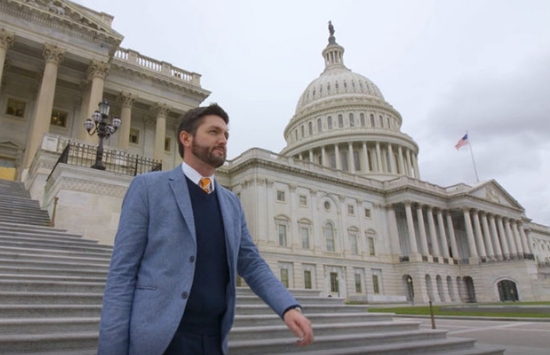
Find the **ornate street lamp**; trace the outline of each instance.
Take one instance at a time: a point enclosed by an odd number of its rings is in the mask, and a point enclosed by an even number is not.
[[[120,118],[116,117],[112,119],[110,125],[107,120],[109,115],[110,106],[105,98],[104,100],[98,104],[98,109],[93,113],[91,118],[87,118],[84,126],[90,136],[97,134],[99,138],[99,145],[97,151],[95,163],[91,167],[95,169],[105,170],[106,168],[102,161],[103,151],[103,139],[107,139],[118,130],[121,124]]]

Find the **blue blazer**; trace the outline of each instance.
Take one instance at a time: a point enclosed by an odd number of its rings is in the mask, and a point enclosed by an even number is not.
[[[109,272],[107,279],[100,325],[98,355],[162,355],[174,336],[184,312],[195,273],[195,264],[191,258],[197,255],[195,226],[188,188],[182,169],[178,166],[171,171],[142,174],[133,179],[124,199]],[[227,292],[227,311],[222,321],[223,352],[227,354],[229,332],[232,326],[235,312],[237,273],[242,276],[252,290],[280,316],[288,308],[298,303],[285,287],[280,283],[259,253],[250,236],[240,202],[234,194],[216,183],[215,189],[220,205],[224,225],[230,281]]]

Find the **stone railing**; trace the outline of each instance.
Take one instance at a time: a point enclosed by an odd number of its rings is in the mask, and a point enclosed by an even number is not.
[[[186,82],[200,87],[200,81],[201,75],[197,73],[191,72],[175,67],[169,63],[157,60],[143,55],[136,51],[129,49],[119,48],[114,55],[115,59],[124,62],[138,66],[146,70],[161,74]]]

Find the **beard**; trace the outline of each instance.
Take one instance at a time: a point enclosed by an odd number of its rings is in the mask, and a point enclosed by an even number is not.
[[[212,147],[212,148],[205,146],[201,145],[193,140],[191,150],[192,154],[196,156],[200,160],[205,163],[215,168],[217,168],[223,165],[226,159],[226,151],[225,147]],[[214,153],[215,149],[222,149],[223,153],[221,156]]]

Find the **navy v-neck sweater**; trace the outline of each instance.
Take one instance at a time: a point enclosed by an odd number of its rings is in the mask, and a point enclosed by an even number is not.
[[[196,265],[193,283],[185,311],[179,329],[184,332],[198,334],[220,334],[221,320],[227,308],[226,292],[229,280],[229,272],[224,227],[219,203],[216,192],[207,194],[197,185],[190,180],[186,178],[191,200],[195,224],[197,248]]]

